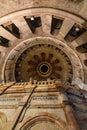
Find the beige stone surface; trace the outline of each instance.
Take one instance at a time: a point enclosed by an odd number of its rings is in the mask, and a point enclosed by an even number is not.
[[[85,53],[81,53],[75,49],[81,45],[83,45],[83,48],[87,49],[87,30],[86,24],[87,18],[87,0],[80,0],[82,1],[74,0],[0,0],[0,62],[0,130],[19,130],[19,129],[23,130],[27,129],[27,127],[31,130],[42,130],[42,126],[44,130],[79,130],[79,128],[75,118],[75,116],[77,117],[79,125],[81,128],[81,130],[87,130],[87,126],[85,122],[86,118],[86,113],[84,116],[84,111],[87,113],[86,108],[86,103],[85,99],[83,100],[81,93],[85,93],[85,97],[87,97],[86,87],[87,79],[87,66],[84,62],[87,58],[87,50]],[[71,87],[70,85],[76,78],[80,79],[84,85],[83,90],[78,89],[78,91],[75,90],[79,87],[75,86]],[[64,20],[59,30],[59,19]],[[19,29],[17,30],[11,27],[12,22]],[[10,32],[5,28],[2,27],[3,24],[6,28],[10,24]],[[3,41],[3,37],[9,40],[8,45],[6,47],[7,42]],[[67,95],[67,91],[71,89],[72,87],[71,95]],[[71,105],[76,115],[74,115],[69,105]],[[36,85],[37,87],[32,96],[32,91]],[[81,109],[83,113],[78,114],[76,107],[79,111]],[[25,104],[30,94],[30,98],[27,105]],[[84,104],[84,110],[82,106],[80,109],[80,103]],[[27,23],[24,17],[29,18]],[[41,20],[41,24],[37,18],[38,16]],[[19,35],[16,33],[20,33],[19,39],[16,35]],[[54,31],[51,35],[51,28]],[[68,35],[68,40],[64,39]],[[33,127],[30,126],[36,123]],[[33,28],[36,31],[32,31]],[[31,17],[35,18],[32,20]],[[20,114],[21,110],[23,113]],[[72,41],[67,41],[73,39]],[[77,97],[75,96],[77,92]],[[84,46],[85,42],[86,46]],[[17,124],[15,124],[17,120]],[[82,129],[82,125],[84,126]],[[83,30],[80,30],[82,28]]]

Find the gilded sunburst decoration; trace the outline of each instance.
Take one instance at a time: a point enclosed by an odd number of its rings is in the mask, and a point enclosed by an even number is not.
[[[52,45],[42,44],[38,44],[40,45],[35,45],[29,48],[22,53],[18,59],[15,67],[15,73],[16,81],[30,81],[28,80],[32,77],[33,79],[40,80],[46,80],[50,78],[51,79],[58,79],[63,81],[63,82],[67,81],[71,81],[72,79],[73,72],[72,71],[72,66],[70,61],[68,57],[63,51],[56,47]]]

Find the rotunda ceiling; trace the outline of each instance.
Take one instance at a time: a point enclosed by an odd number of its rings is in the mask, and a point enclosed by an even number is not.
[[[87,37],[86,20],[81,17],[78,16],[71,13],[65,11],[57,8],[47,8],[47,6],[42,8],[42,7],[37,6],[40,8],[32,8],[27,9],[15,12],[0,18],[0,41],[1,39],[0,48],[0,58],[1,56],[0,63],[0,82],[19,81],[28,81],[31,76],[35,79],[40,80],[45,80],[48,78],[58,78],[65,82],[66,81],[70,82],[75,79],[79,78],[85,82],[87,82],[86,78],[87,74],[87,66],[86,62],[87,60],[87,50],[86,52],[87,45]],[[82,1],[77,4],[77,2],[73,1],[71,5],[78,4],[80,10],[80,5],[83,5],[84,1]],[[35,1],[32,2],[34,3]],[[40,4],[39,2],[38,5]],[[45,6],[46,2],[44,5]],[[65,2],[64,5],[65,7]]]
[[[15,73],[16,81],[29,81],[30,76],[31,77],[37,80],[46,80],[47,78],[54,79],[58,79],[64,81],[70,81],[71,83],[72,77],[72,66],[70,61],[67,55],[62,51],[58,48],[54,46],[47,44],[49,45],[45,44],[38,44],[40,45],[36,45],[29,48],[21,54],[17,61],[15,69]]]

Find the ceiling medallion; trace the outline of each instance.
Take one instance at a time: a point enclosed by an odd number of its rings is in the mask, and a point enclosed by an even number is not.
[[[72,79],[73,72],[72,71],[72,66],[70,61],[66,54],[61,50],[58,48],[52,45],[46,44],[40,44],[33,46],[24,51],[20,56],[17,61],[15,68],[15,73],[16,81],[21,82],[19,81],[24,81],[26,82],[30,80],[28,79],[32,77],[33,79],[41,81],[46,80],[50,78],[51,79],[58,79],[64,82]]]
[[[52,72],[52,65],[49,63],[45,61],[42,62],[37,65],[37,72],[40,76],[45,77],[50,76]]]

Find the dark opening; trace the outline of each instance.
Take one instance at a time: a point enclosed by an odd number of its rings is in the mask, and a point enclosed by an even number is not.
[[[77,38],[83,33],[87,30],[86,29],[76,24],[73,25],[75,26],[73,26],[65,37],[64,39],[69,42],[71,42]]]
[[[41,65],[41,70],[44,74],[45,73],[48,71],[48,66],[44,65],[42,67]]]
[[[0,37],[0,45],[5,47],[9,47],[9,40],[1,36]]]
[[[77,47],[76,48],[77,51],[81,53],[87,53],[87,43],[84,43],[84,44]]]
[[[36,28],[40,27],[41,25],[41,18],[39,17],[34,17],[34,16],[30,18],[25,16],[26,17],[24,17],[26,21],[32,32],[33,34],[35,32]]]
[[[63,21],[63,19],[55,18],[53,15],[52,19],[51,30],[51,34],[54,34],[55,32],[58,33],[62,25]]]
[[[11,33],[18,38],[20,38],[20,34],[19,29],[14,23],[11,24],[6,26],[2,25],[1,26]]]
[[[84,63],[87,67],[87,58],[85,61],[84,59]]]

